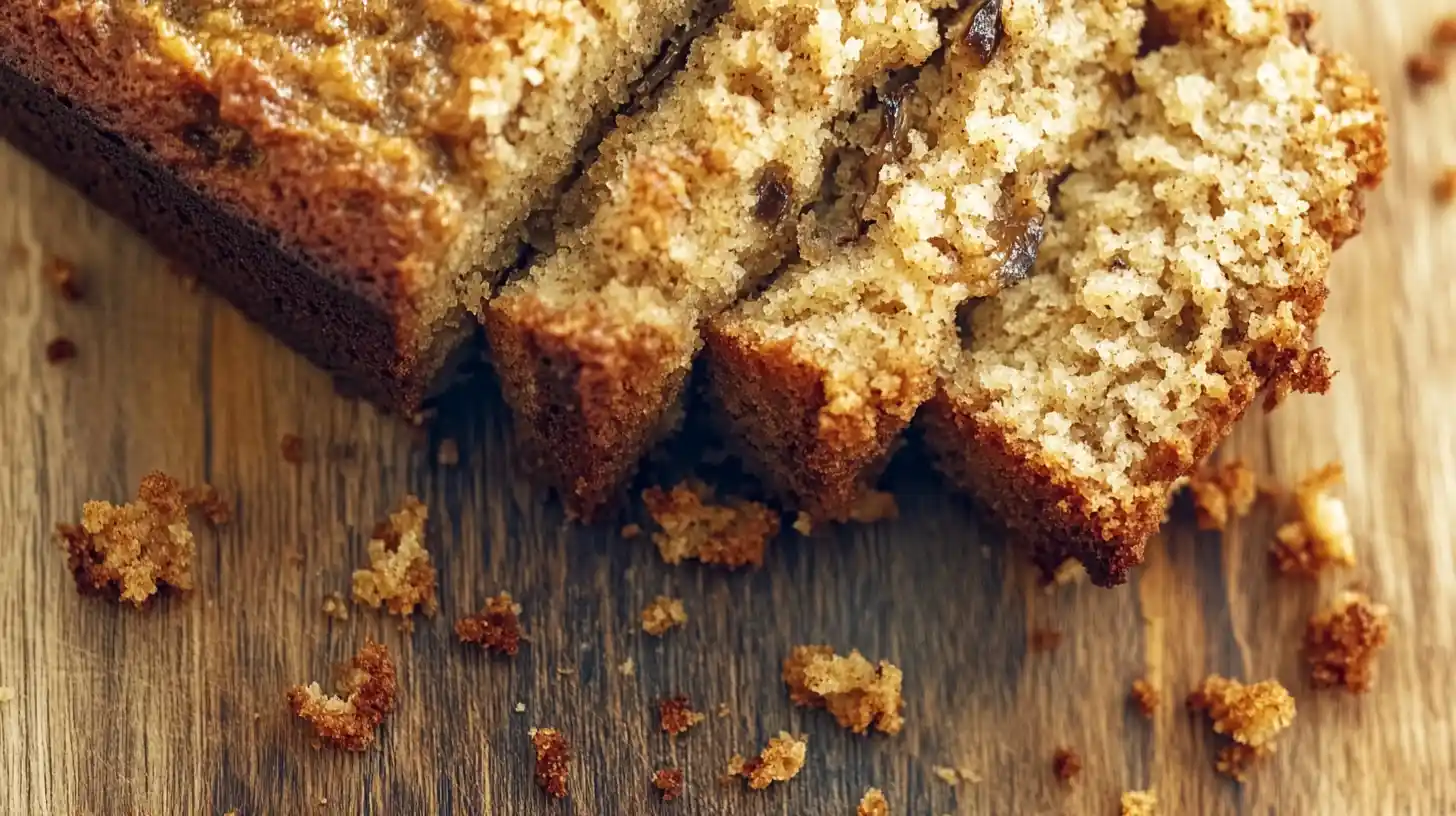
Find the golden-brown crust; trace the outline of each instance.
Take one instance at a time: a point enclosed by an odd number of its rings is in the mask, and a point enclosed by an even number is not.
[[[807,746],[807,737],[795,735],[782,731],[772,738],[757,757],[747,759],[735,754],[728,762],[728,772],[730,776],[741,776],[748,780],[749,789],[762,790],[775,782],[786,782],[796,776],[805,761]]]
[[[883,793],[877,788],[868,788],[857,807],[856,816],[890,816],[890,809]]]
[[[689,559],[733,569],[762,566],[767,545],[778,533],[781,521],[777,512],[760,503],[738,499],[719,502],[708,485],[696,480],[690,480],[667,490],[654,486],[643,491],[642,498],[650,516],[663,529],[652,536],[662,559],[671,565]]]
[[[477,644],[487,650],[510,656],[517,655],[522,636],[519,620],[520,606],[515,603],[508,592],[502,592],[496,596],[488,598],[481,612],[463,617],[456,622],[455,630],[461,642]]]
[[[370,566],[353,572],[352,580],[354,601],[376,608],[383,607],[391,614],[407,618],[417,610],[432,618],[438,609],[437,576],[428,551],[424,546],[428,509],[418,498],[407,494],[398,510],[378,524],[367,546]]]
[[[377,728],[394,707],[398,689],[395,666],[386,647],[370,639],[353,658],[340,684],[341,697],[325,694],[317,683],[292,686],[286,696],[294,715],[311,724],[318,738],[336,747],[351,751],[363,751],[373,744]]]
[[[659,701],[659,716],[661,730],[671,736],[678,736],[704,721],[706,715],[693,709],[690,698],[685,695],[677,695]]]
[[[569,741],[555,728],[532,728],[529,733],[536,756],[534,775],[537,784],[546,794],[555,799],[565,798],[568,793],[568,781],[570,750]]]
[[[684,774],[681,769],[671,768],[663,768],[655,771],[652,780],[653,787],[660,792],[662,802],[670,802],[681,796],[684,790]]]
[[[1341,687],[1355,694],[1367,692],[1373,684],[1375,676],[1375,657],[1388,641],[1390,630],[1390,610],[1385,605],[1373,603],[1367,594],[1356,592],[1344,592],[1329,606],[1310,618],[1304,638],[1304,654],[1310,667],[1312,684],[1317,688]]]
[[[1289,727],[1296,716],[1295,700],[1277,680],[1268,680],[1248,685],[1216,675],[1209,675],[1187,698],[1187,708],[1193,712],[1206,712],[1216,733],[1228,736],[1234,742],[1222,748],[1216,760],[1216,770],[1238,781],[1242,781],[1251,765],[1259,759],[1274,752],[1274,737]]]
[[[674,627],[681,627],[687,623],[688,617],[681,600],[660,595],[645,607],[641,614],[642,630],[648,634],[658,638]]]

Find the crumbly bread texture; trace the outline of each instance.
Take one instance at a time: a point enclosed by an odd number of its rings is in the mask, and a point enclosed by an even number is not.
[[[887,801],[881,789],[871,787],[866,790],[856,810],[856,816],[890,816],[890,809]]]
[[[729,759],[727,770],[730,777],[739,776],[746,778],[751,789],[761,790],[776,782],[786,782],[794,777],[802,767],[807,754],[807,737],[795,735],[782,731],[775,737],[771,738],[757,757],[748,759],[735,755]]]
[[[684,774],[681,769],[671,768],[663,768],[654,772],[652,783],[654,788],[659,791],[663,802],[670,802],[681,796],[684,790]]]
[[[176,480],[160,472],[152,472],[141,480],[136,501],[118,506],[104,501],[89,501],[84,505],[80,524],[60,524],[57,528],[56,542],[67,552],[67,564],[81,593],[102,595],[139,606],[165,588],[187,592],[193,587],[192,565],[196,544],[188,522],[189,491],[182,489]]]
[[[820,185],[825,147],[834,117],[856,105],[865,91],[891,68],[923,62],[939,44],[939,26],[930,13],[950,0],[737,0],[712,31],[696,40],[687,66],[656,107],[626,122],[606,138],[578,196],[592,215],[557,236],[558,247],[490,303],[483,317],[507,400],[544,479],[559,491],[570,511],[589,518],[613,498],[649,445],[674,424],[683,387],[699,344],[699,323],[729,305],[749,286],[775,268],[792,241],[794,217]]]
[[[958,348],[956,308],[969,297],[989,295],[1030,270],[1054,180],[1104,127],[1118,93],[1118,78],[1130,72],[1143,22],[1140,0],[995,0],[971,6],[954,27],[942,64],[926,69],[907,93],[924,99],[899,156],[881,163],[862,215],[873,222],[863,240],[822,260],[793,266],[764,293],[713,321],[707,334],[711,395],[742,447],[775,486],[816,518],[848,520],[858,494],[875,475],[920,405],[933,394],[939,373]],[[999,42],[987,48],[971,21],[1000,9]],[[914,100],[893,102],[898,117],[910,118]],[[882,154],[896,148],[888,143],[871,149]]]
[[[660,724],[662,731],[672,736],[678,736],[704,721],[707,716],[693,709],[690,699],[685,695],[677,695],[672,697],[661,700],[659,704],[659,712]]]
[[[386,647],[372,640],[368,640],[352,660],[338,683],[338,695],[326,694],[317,682],[290,687],[286,696],[294,715],[309,723],[320,740],[339,748],[352,751],[363,751],[374,743],[377,729],[387,715],[393,711],[398,690],[395,666]]]
[[[1332,490],[1343,482],[1344,472],[1340,463],[1331,463],[1301,479],[1294,492],[1298,517],[1277,530],[1271,553],[1274,563],[1281,573],[1312,579],[1331,567],[1350,567],[1355,565],[1353,538],[1347,513],[1343,501],[1332,494]]]
[[[942,470],[992,508],[1047,569],[1077,556],[1098,585],[1120,584],[1165,516],[1172,486],[1195,469],[1264,388],[1269,408],[1292,390],[1323,392],[1330,376],[1327,357],[1310,339],[1326,296],[1325,278],[1333,250],[1358,232],[1363,218],[1362,190],[1375,185],[1387,164],[1385,115],[1370,81],[1343,56],[1308,46],[1305,14],[1292,27],[1279,0],[1152,0],[1171,43],[1137,60],[1129,93],[1109,114],[1115,125],[1076,160],[1076,169],[1060,185],[1034,276],[973,309],[963,330],[970,348],[958,355],[937,396],[920,415]]]
[[[864,734],[872,727],[886,734],[897,734],[904,725],[901,669],[886,661],[873,664],[855,649],[846,656],[837,656],[832,647],[821,645],[796,646],[783,663],[782,674],[792,701],[800,706],[824,708],[832,714],[840,725],[858,734]]]
[[[561,799],[567,797],[568,769],[570,757],[570,746],[568,740],[555,728],[533,728],[528,732],[536,755],[536,762],[534,775],[537,785],[552,798]]]
[[[660,637],[672,628],[685,625],[689,618],[681,600],[664,596],[658,596],[646,606],[641,614],[642,628],[647,634]]]
[[[460,618],[455,624],[455,630],[461,642],[479,645],[487,650],[510,656],[518,654],[522,634],[519,619],[521,608],[507,591],[488,599],[480,612]]]
[[[664,490],[658,487],[649,488],[641,494],[646,508],[661,531],[652,535],[663,561],[674,565],[690,559],[734,569],[745,566],[762,566],[767,543],[777,535],[780,525],[780,514],[761,503],[736,499],[720,504],[707,484],[694,480]]]
[[[1292,724],[1295,717],[1295,700],[1277,680],[1268,680],[1249,685],[1216,675],[1209,675],[1187,699],[1189,711],[1208,713],[1213,730],[1232,739],[1234,743],[1222,749],[1217,759],[1217,770],[1241,782],[1249,766],[1255,761],[1274,752],[1273,739]]]
[[[1187,486],[1193,501],[1197,525],[1202,530],[1226,530],[1230,523],[1248,515],[1259,495],[1256,475],[1242,462],[1236,460],[1209,467],[1191,476]]]
[[[1122,794],[1120,800],[1120,810],[1121,816],[1156,816],[1158,803],[1155,791],[1148,790],[1146,791],[1127,791]]]
[[[1375,677],[1375,657],[1388,641],[1391,626],[1389,607],[1373,602],[1369,596],[1361,592],[1344,591],[1328,606],[1310,618],[1304,638],[1304,653],[1310,667],[1312,684],[1317,688],[1339,687],[1353,693],[1365,693],[1372,687]]]
[[[436,572],[425,546],[425,536],[428,508],[414,496],[406,496],[400,508],[377,526],[367,546],[370,567],[354,571],[352,579],[354,601],[377,609],[384,606],[390,614],[407,617],[418,610],[431,617],[438,611]]]
[[[41,4],[7,5],[0,13],[0,66],[81,107],[97,129],[120,135],[134,159],[196,191],[207,213],[277,237],[276,270],[248,269],[246,255],[231,259],[232,269],[262,291],[239,295],[256,313],[328,364],[348,366],[351,374],[396,381],[380,395],[419,400],[426,381],[464,332],[463,305],[485,296],[492,272],[513,259],[525,216],[545,202],[578,158],[578,145],[603,115],[621,103],[668,33],[689,18],[695,0],[487,0],[232,2],[155,3],[144,0],[62,0]],[[187,241],[185,215],[167,240]],[[359,326],[378,321],[380,337]],[[322,322],[314,296],[329,307]],[[107,156],[73,157],[100,164]],[[364,358],[349,367],[348,352]]]

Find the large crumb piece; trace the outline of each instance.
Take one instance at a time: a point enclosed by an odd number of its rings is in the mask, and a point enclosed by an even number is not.
[[[1276,539],[1272,547],[1273,560],[1281,573],[1305,577],[1315,577],[1328,568],[1335,566],[1349,567],[1355,564],[1353,538],[1344,502],[1330,492],[1343,481],[1343,467],[1338,463],[1332,463],[1304,477],[1294,490],[1299,518],[1280,527],[1276,532]]]
[[[1055,776],[1062,782],[1071,782],[1083,769],[1082,757],[1073,749],[1065,747],[1059,747],[1054,751],[1052,765]]]
[[[684,790],[684,774],[681,769],[671,768],[663,768],[654,772],[652,782],[655,789],[659,791],[663,802],[670,802],[681,796]]]
[[[570,745],[564,736],[555,728],[533,728],[529,732],[536,756],[536,764],[534,774],[537,785],[550,796],[559,800],[567,796],[568,766],[570,755]]]
[[[1390,629],[1390,611],[1386,606],[1374,603],[1365,593],[1345,591],[1332,604],[1310,618],[1306,631],[1304,645],[1305,656],[1310,666],[1312,683],[1317,688],[1342,687],[1353,693],[1362,693],[1371,689],[1375,676],[1375,656],[1388,640]]]
[[[672,628],[685,625],[688,620],[682,600],[658,595],[641,613],[642,627],[643,631],[651,635],[660,637]]]
[[[488,650],[511,656],[517,655],[522,635],[519,621],[520,605],[514,602],[509,592],[502,592],[496,596],[488,598],[481,612],[463,617],[456,622],[455,630],[461,642],[477,644]]]
[[[1161,695],[1148,679],[1143,678],[1134,681],[1131,687],[1130,696],[1132,701],[1145,717],[1152,718],[1161,703]]]
[[[353,596],[355,601],[377,609],[383,605],[391,615],[408,616],[418,609],[431,617],[437,612],[436,572],[425,546],[425,527],[429,509],[417,498],[411,495],[405,498],[400,509],[376,527],[367,549],[370,567],[353,573]]]
[[[1120,804],[1120,810],[1121,816],[1156,816],[1158,803],[1158,799],[1154,790],[1145,791],[1126,791],[1121,795]]]
[[[1203,530],[1226,530],[1230,522],[1246,516],[1252,508],[1259,495],[1255,473],[1240,460],[1222,464],[1193,475],[1187,484],[1194,503],[1198,527]]]
[[[100,594],[139,606],[164,588],[185,591],[193,588],[192,563],[196,545],[188,523],[186,495],[175,479],[155,471],[142,478],[136,501],[118,506],[104,501],[89,501],[84,505],[81,524],[60,524],[57,528],[57,541],[67,552],[67,564],[82,594]]]
[[[659,705],[660,725],[663,732],[676,737],[694,726],[704,721],[706,715],[693,709],[690,699],[685,695],[678,695],[660,701]]]
[[[286,695],[294,715],[311,724],[316,735],[322,740],[336,747],[352,751],[363,751],[374,742],[376,729],[394,708],[398,689],[395,667],[386,647],[372,640],[367,640],[362,649],[356,654],[338,685],[338,695],[327,695],[317,682],[290,687]]]
[[[842,726],[861,734],[873,727],[886,734],[896,734],[903,726],[902,671],[886,660],[874,665],[856,649],[843,657],[837,656],[831,647],[822,645],[796,646],[783,663],[782,675],[792,699],[797,705],[826,708]]]
[[[880,789],[872,787],[866,790],[856,810],[856,816],[890,816],[890,811],[888,803],[883,793]]]
[[[805,760],[807,748],[807,738],[781,731],[776,737],[771,738],[758,757],[746,760],[736,754],[729,762],[728,769],[730,776],[742,776],[747,779],[750,789],[763,790],[775,782],[785,782],[797,775]]]
[[[689,558],[730,568],[762,565],[767,543],[777,535],[780,523],[779,514],[759,502],[733,500],[725,504],[717,502],[711,488],[695,479],[665,491],[658,487],[648,488],[641,496],[653,519],[662,529],[652,537],[664,562],[675,565]]]
[[[1246,770],[1254,761],[1274,752],[1273,739],[1292,724],[1295,717],[1295,701],[1286,689],[1274,679],[1248,685],[1216,675],[1211,675],[1186,699],[1190,711],[1206,711],[1216,733],[1230,737],[1235,743],[1224,748],[1218,758],[1218,771],[1242,782]]]

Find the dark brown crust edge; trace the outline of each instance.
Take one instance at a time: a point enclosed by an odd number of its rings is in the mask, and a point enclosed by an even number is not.
[[[416,358],[398,345],[393,316],[360,295],[330,283],[327,276],[302,257],[283,248],[277,239],[203,195],[119,137],[98,127],[85,113],[0,61],[0,134],[96,202],[119,217],[254,320],[336,378],[342,389],[407,415],[416,411],[468,327],[462,320],[459,333],[444,332],[427,353]]]

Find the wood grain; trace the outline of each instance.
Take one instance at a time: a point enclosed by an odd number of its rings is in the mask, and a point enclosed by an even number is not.
[[[624,540],[611,528],[574,529],[524,481],[488,380],[445,404],[430,438],[333,393],[329,381],[211,296],[189,291],[144,244],[10,149],[0,145],[0,684],[18,695],[0,706],[0,813],[509,813],[850,814],[866,786],[884,787],[896,814],[1113,813],[1120,790],[1155,786],[1170,813],[1456,813],[1456,563],[1451,508],[1456,505],[1456,359],[1455,212],[1436,212],[1428,193],[1438,165],[1456,162],[1456,86],[1411,94],[1401,64],[1450,1],[1328,0],[1324,33],[1376,73],[1393,117],[1394,165],[1384,189],[1370,201],[1367,233],[1340,254],[1323,338],[1341,370],[1333,392],[1245,422],[1225,449],[1284,481],[1335,457],[1346,463],[1361,566],[1315,587],[1274,581],[1264,553],[1276,518],[1269,508],[1221,539],[1174,523],[1126,588],[1043,591],[1001,540],[978,527],[969,507],[912,464],[896,469],[901,521],[775,543],[765,569],[739,574],[661,564],[646,539]],[[141,613],[77,597],[49,532],[90,497],[125,498],[152,468],[216,484],[238,500],[238,522],[218,533],[201,532],[198,591]],[[407,634],[367,611],[333,623],[319,612],[324,594],[346,589],[370,527],[409,490],[428,500],[444,615]],[[315,750],[285,708],[281,690],[346,659],[368,634],[382,639],[398,654],[404,695],[377,748],[359,757]],[[820,713],[792,709],[777,676],[780,659],[798,642],[825,642],[893,660],[905,668],[909,726],[894,739],[853,737]],[[1193,683],[1209,671],[1249,678],[1278,677],[1295,691],[1300,716],[1276,756],[1241,787],[1213,774],[1214,738],[1178,704]],[[1296,646],[1304,621],[1323,597],[1355,581],[1392,607],[1398,625],[1375,691],[1360,699],[1310,690]],[[532,640],[515,661],[494,660],[457,646],[449,622],[502,588],[518,596]],[[809,762],[799,779],[760,794],[717,783],[729,754],[754,750],[779,728],[810,734]],[[549,805],[531,781],[528,727],[559,726],[575,744],[571,799]],[[731,710],[672,743],[656,730],[655,701],[677,692]],[[692,621],[659,641],[638,631],[637,613],[657,593],[682,596]],[[61,303],[37,271],[44,252],[73,257],[85,271],[86,300]],[[1150,672],[1169,701],[1150,724],[1125,706],[1127,684]],[[687,797],[664,807],[650,790],[651,770],[670,763],[687,771]],[[1052,778],[1051,753],[1062,744],[1079,750],[1087,768],[1069,789]],[[75,339],[81,356],[61,367],[45,364],[42,347],[58,334]],[[1063,630],[1063,646],[1047,655],[1027,652],[1027,633],[1038,626]],[[952,789],[934,777],[932,765],[969,766],[984,780]],[[435,467],[431,450],[444,435],[461,440],[460,467]],[[306,462],[289,466],[278,450],[286,432],[306,440]],[[629,657],[636,676],[615,671]]]

